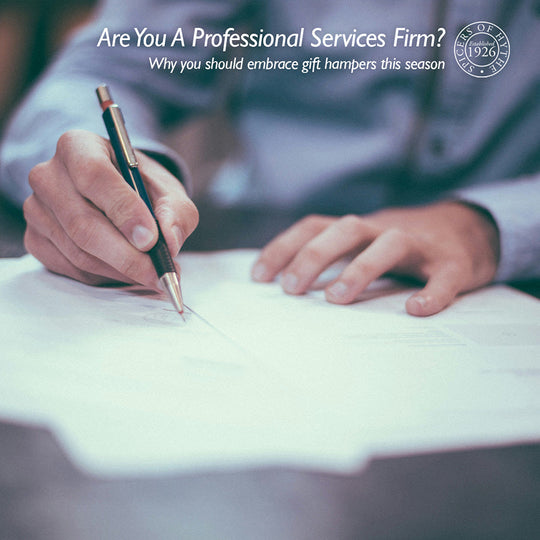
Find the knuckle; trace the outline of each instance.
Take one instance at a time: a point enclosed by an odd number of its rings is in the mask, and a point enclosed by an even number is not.
[[[302,228],[305,228],[310,231],[315,232],[319,231],[324,225],[325,221],[325,217],[321,215],[315,214],[311,214],[301,219],[298,223]]]
[[[324,260],[324,252],[321,248],[313,246],[308,244],[303,248],[299,254],[298,258],[302,260],[302,264],[318,264]]]
[[[102,159],[91,156],[86,157],[81,157],[80,164],[80,168],[81,176],[89,180],[93,180],[101,175],[103,171],[103,166]]]
[[[101,178],[104,174],[104,165],[102,159],[90,156],[85,157],[81,157],[78,163],[78,173],[73,180],[81,194],[88,196],[92,194],[96,188],[97,180]]]
[[[179,216],[184,218],[186,221],[188,230],[187,233],[190,234],[195,230],[198,225],[199,221],[199,212],[195,204],[190,200],[185,200],[180,203],[179,212]]]
[[[288,257],[284,255],[290,252],[293,256],[298,250],[291,247],[290,237],[286,231],[277,236],[268,244],[264,248],[261,253],[260,258],[262,260],[267,264],[271,265],[272,267],[276,265],[276,261],[281,261]]]
[[[414,237],[410,233],[403,230],[399,228],[393,227],[384,232],[384,234],[387,238],[397,249],[406,250],[412,246],[414,242]]]
[[[67,251],[65,254],[68,260],[77,268],[84,271],[91,272],[92,268],[91,259],[87,253],[80,249],[73,247],[67,247]]]
[[[47,228],[44,234],[46,234],[47,238],[62,252],[66,252],[69,253],[73,243],[68,240],[66,235],[62,227],[55,223],[51,223]]]
[[[80,137],[80,130],[68,130],[61,135],[57,141],[56,152],[59,156],[64,156],[71,150],[73,146],[75,141]]]
[[[376,265],[371,262],[367,261],[357,261],[354,269],[356,274],[360,276],[370,276],[377,275],[378,269]]]
[[[385,233],[387,236],[398,242],[402,242],[407,241],[410,239],[410,234],[396,227],[393,227],[386,230]]]
[[[303,223],[307,225],[318,222],[321,216],[320,216],[316,214],[311,214],[304,217],[300,220],[300,223]]]
[[[89,133],[85,131],[80,129],[70,129],[63,133],[59,138],[57,142],[57,153],[63,155],[64,152],[70,152],[74,145],[78,145]]]
[[[127,220],[131,219],[145,211],[144,203],[130,192],[126,192],[111,199],[109,208],[107,210],[107,215],[113,222],[121,227]]]
[[[102,145],[98,142],[102,139],[95,134],[79,129],[74,129],[66,132],[59,137],[57,144],[55,158],[60,161],[67,171],[76,171],[76,174],[71,175],[72,181],[83,195],[91,193],[94,183],[104,175],[107,165],[111,165],[108,159],[108,153],[104,151]]]
[[[339,220],[339,224],[347,234],[354,235],[358,235],[363,233],[368,227],[368,226],[363,218],[353,214],[349,214],[344,216]]]
[[[28,177],[29,184],[33,191],[39,191],[43,186],[47,184],[48,173],[49,167],[49,162],[43,162],[34,166],[29,172]]]
[[[88,250],[93,244],[96,232],[96,226],[92,219],[88,219],[85,215],[78,214],[71,216],[67,223],[66,229],[69,236],[77,246],[81,247],[84,250]]]
[[[141,270],[141,262],[140,258],[131,256],[122,260],[117,269],[122,275],[132,278],[136,278],[139,274]]]

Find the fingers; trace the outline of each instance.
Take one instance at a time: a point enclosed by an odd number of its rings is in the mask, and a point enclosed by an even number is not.
[[[390,230],[382,233],[366,220],[356,216],[350,215],[339,219],[320,216],[311,216],[298,223],[280,235],[265,248],[252,271],[253,278],[261,282],[273,279],[278,272],[282,271],[281,283],[285,292],[292,294],[304,294],[324,270],[337,260],[345,256],[364,250],[347,268],[337,281],[326,292],[328,301],[339,303],[350,303],[372,281],[392,268],[410,254],[412,247],[405,235],[396,230]],[[265,275],[261,276],[261,265],[264,266]]]
[[[49,268],[58,273],[62,273],[57,263],[58,253],[62,254],[62,258],[69,262],[72,268],[66,275],[89,284],[99,284],[117,282],[125,282],[134,283],[139,282],[130,279],[99,259],[79,248],[69,237],[48,209],[39,200],[35,194],[26,199],[23,207],[27,224],[25,235],[25,243],[26,249],[40,260]],[[73,269],[77,269],[81,277],[76,277]],[[148,269],[152,277],[151,268]],[[148,264],[147,260],[142,264]],[[64,268],[70,268],[64,264]]]
[[[113,156],[108,142],[90,133],[75,130],[66,133],[60,137],[57,146],[57,155],[73,185],[75,192],[90,201],[106,215],[112,223],[134,247],[142,251],[150,249],[157,240],[157,228],[150,212],[137,194],[125,181],[112,162]],[[47,201],[53,210],[59,211],[62,201],[57,196]]]
[[[287,293],[300,294],[305,293],[321,273],[338,259],[355,254],[354,258],[336,280],[325,289],[326,300],[338,304],[347,304],[356,300],[369,284],[389,271],[400,273],[427,281],[426,286],[407,300],[406,307],[409,314],[417,316],[426,316],[437,313],[449,305],[458,293],[469,288],[471,265],[455,243],[433,240],[430,235],[424,235],[425,228],[419,225],[409,230],[402,226],[402,217],[399,213],[396,226],[379,227],[376,221],[356,216],[347,216],[340,218],[312,216],[298,223],[272,241],[262,252],[252,271],[253,278],[260,281],[272,280],[278,272],[282,272],[282,287]],[[453,240],[454,234],[447,237]]]
[[[199,217],[197,208],[187,195],[183,185],[163,167],[155,161],[142,154],[138,154],[142,176],[153,204],[154,211],[173,257],[177,255],[184,242],[198,225]]]
[[[47,238],[41,235],[33,228],[30,227],[26,229],[24,240],[26,249],[42,262],[47,261],[45,265],[48,269],[55,273],[67,276],[78,281],[91,285],[102,285],[111,281],[100,275],[96,275],[82,270],[72,264],[54,244]]]
[[[334,219],[316,215],[306,217],[279,235],[266,246],[262,251],[258,259],[254,265],[251,272],[253,280],[264,282],[272,281],[276,276],[285,266],[289,264],[302,247],[327,227]]]
[[[80,251],[90,255],[115,269],[123,277],[122,281],[139,283],[149,287],[156,287],[157,277],[149,259],[146,255],[130,244],[104,213],[78,193],[66,172],[56,164],[51,164],[48,169],[41,174],[39,180],[32,178],[31,185],[35,193],[34,203],[39,200],[54,217],[54,221],[42,222],[41,235],[50,239],[55,238],[57,247],[66,249],[73,256],[75,251],[70,251],[68,243],[61,240],[62,232],[57,231],[57,223],[63,232]],[[77,257],[78,265],[81,270],[94,273],[99,271],[96,265],[83,257]],[[30,222],[43,220],[43,214],[39,215],[35,204],[26,206],[26,218]]]
[[[89,132],[71,131],[60,137],[55,156],[48,162],[37,165],[30,173],[29,181],[34,193],[25,203],[25,216],[28,224],[27,249],[50,268],[86,282],[104,281],[118,281],[142,284],[155,289],[158,280],[149,256],[144,252],[151,248],[157,239],[157,228],[154,217],[141,199],[116,170],[109,142]],[[156,214],[171,252],[176,255],[182,244],[198,223],[198,213],[179,181],[158,163],[146,156],[140,155],[140,171],[154,204]]]
[[[463,282],[462,273],[458,268],[451,264],[447,265],[434,273],[428,280],[425,287],[420,291],[409,297],[406,303],[406,309],[409,314],[416,316],[428,316],[438,313],[448,306],[463,289]]]
[[[345,216],[329,225],[326,229],[302,247],[293,260],[283,271],[281,283],[286,292],[292,294],[303,294],[321,273],[335,261],[351,252],[361,250],[376,237],[377,231],[364,220],[356,216]]]
[[[416,247],[412,238],[396,229],[389,229],[376,238],[369,246],[349,264],[336,281],[325,289],[326,299],[330,302],[341,304],[346,304],[355,300],[361,292],[363,292],[370,283],[394,268],[406,258],[410,258],[416,254]]]

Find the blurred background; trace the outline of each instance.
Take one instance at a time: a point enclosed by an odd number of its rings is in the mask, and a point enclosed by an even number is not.
[[[31,86],[76,30],[90,21],[98,0],[0,0],[0,118],[0,137],[2,136],[12,113]],[[202,216],[201,225],[189,242],[188,249],[210,249],[218,247],[232,247],[238,232],[246,230],[245,224],[258,216],[244,213],[238,216],[227,213],[228,228],[223,237],[214,238],[215,232],[214,223],[221,223],[224,219],[224,211],[207,204],[204,195],[209,183],[228,157],[236,152],[238,143],[233,134],[227,114],[222,110],[217,110],[205,117],[199,117],[189,122],[180,129],[168,134],[165,142],[179,152],[187,163],[197,188],[193,194]],[[25,226],[22,211],[14,206],[0,194],[0,257],[15,257],[24,254],[23,239]],[[258,226],[251,230],[251,237],[243,242],[248,246],[261,245],[278,230],[289,224],[291,218],[284,225],[276,226],[261,236]],[[267,229],[263,222],[262,229]]]
[[[72,33],[89,19],[97,0],[0,0],[0,136],[3,134],[8,118],[24,94]],[[24,223],[20,209],[14,207],[0,195],[0,254],[5,257],[22,255],[23,251],[22,242]]]
[[[0,86],[0,129],[3,129],[7,118],[19,99],[74,31],[89,19],[97,0],[2,0],[0,4],[0,72],[2,84]]]

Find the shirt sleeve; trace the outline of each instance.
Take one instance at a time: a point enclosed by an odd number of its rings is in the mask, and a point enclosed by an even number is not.
[[[502,281],[520,280],[540,277],[540,175],[534,175],[513,180],[463,189],[456,193],[460,200],[480,206],[489,212],[495,221],[499,231],[500,245],[500,259],[495,281]]]
[[[27,178],[32,166],[49,159],[54,155],[57,141],[61,134],[72,129],[84,129],[107,137],[94,89],[100,84],[107,83],[115,100],[121,106],[133,146],[154,155],[159,155],[184,182],[189,184],[189,177],[181,157],[160,142],[161,135],[169,125],[177,124],[190,115],[219,106],[224,97],[220,78],[224,75],[216,70],[188,70],[180,76],[165,69],[151,70],[149,58],[174,58],[179,64],[183,60],[203,61],[221,53],[210,47],[190,47],[194,26],[204,27],[208,32],[220,32],[246,18],[243,0],[202,0],[195,2],[179,2],[171,0],[108,0],[100,6],[93,21],[73,38],[19,107],[5,132],[0,150],[0,190],[16,204],[21,205],[31,192]],[[166,36],[166,47],[137,45],[137,31]],[[105,42],[97,45],[105,28],[110,36],[126,33],[130,35],[130,45],[109,47]],[[180,27],[186,46],[169,46]]]

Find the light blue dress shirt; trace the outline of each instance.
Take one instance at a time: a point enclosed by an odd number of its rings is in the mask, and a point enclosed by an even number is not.
[[[0,189],[19,204],[29,195],[28,172],[34,164],[52,158],[59,135],[71,128],[87,129],[105,136],[94,91],[98,83],[107,82],[125,114],[133,143],[146,151],[166,156],[189,184],[189,176],[180,157],[161,143],[163,131],[195,114],[225,107],[230,110],[244,147],[243,166],[248,176],[234,203],[264,207],[320,209],[340,213],[362,213],[390,205],[424,204],[450,196],[481,206],[491,213],[500,230],[501,256],[497,280],[540,277],[540,1],[452,0],[445,1],[349,0],[192,0],[111,0],[102,4],[94,21],[74,38],[20,107],[4,137],[0,158]],[[150,69],[149,58],[166,56],[174,60],[221,58],[221,52],[203,47],[96,47],[105,26],[111,33],[128,32],[136,39],[134,28],[167,34],[170,39],[181,26],[188,45],[195,26],[210,32],[224,32],[230,26],[241,32],[295,33],[304,27],[306,35],[302,48],[232,49],[227,53],[233,57],[309,60],[314,57],[333,60],[443,60],[446,68],[435,71],[383,70],[346,71],[325,69],[312,73],[278,70],[209,71],[204,69],[172,74]],[[454,59],[454,38],[464,25],[483,20],[496,23],[508,34],[512,57],[501,73],[483,80],[463,73]],[[388,35],[386,47],[310,47],[311,29],[319,27],[328,33],[365,32]],[[419,33],[432,33],[442,26],[447,31],[441,47],[392,47],[390,41],[397,26]]]

